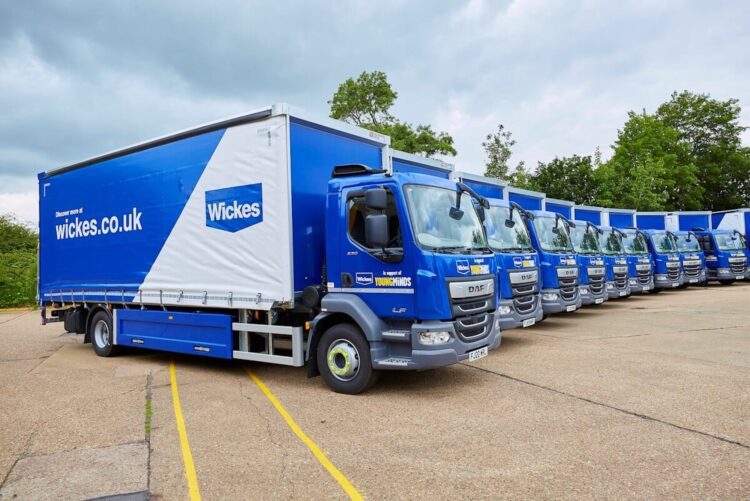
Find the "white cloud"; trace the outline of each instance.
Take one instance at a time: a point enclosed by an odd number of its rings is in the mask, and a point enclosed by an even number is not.
[[[38,223],[38,193],[35,191],[29,191],[27,192],[5,193],[0,193],[0,214],[10,214],[16,217],[20,221],[29,225],[29,226],[36,227]]]

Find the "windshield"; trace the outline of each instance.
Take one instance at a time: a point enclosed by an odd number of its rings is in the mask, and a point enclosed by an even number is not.
[[[600,246],[603,253],[609,255],[613,255],[622,254],[623,252],[622,240],[618,233],[612,230],[607,230],[598,236]]]
[[[623,234],[622,241],[625,252],[630,255],[643,254],[647,253],[647,246],[644,238],[642,234],[636,233],[630,233],[624,232]]]
[[[570,234],[573,246],[576,252],[582,254],[597,254],[601,253],[594,229],[588,225],[583,225],[579,224],[574,228],[570,228]]]
[[[471,197],[465,193],[461,194],[461,209],[463,213],[460,218],[456,219],[450,215],[450,208],[455,207],[457,191],[432,186],[418,185],[406,185],[405,190],[413,225],[415,236],[419,244],[437,252],[456,252],[487,249],[487,245],[479,218],[473,206]]]
[[[696,237],[693,235],[685,234],[677,235],[677,247],[680,252],[700,252],[700,247]]]
[[[720,250],[743,250],[743,244],[742,239],[735,233],[730,234],[714,234],[715,240],[716,238],[717,245]]]
[[[550,252],[574,252],[571,242],[567,227],[563,220],[555,217],[541,216],[543,217],[536,217],[533,221],[534,227],[542,250]]]
[[[652,239],[654,247],[658,253],[668,253],[676,251],[676,246],[673,238],[665,232],[663,233],[657,233],[652,235]]]
[[[518,210],[513,210],[512,221],[515,223],[511,229],[505,224],[510,215],[510,209],[506,207],[502,207],[492,206],[486,213],[486,218],[484,222],[488,242],[491,249],[497,251],[528,251],[532,250],[530,238],[525,224]]]

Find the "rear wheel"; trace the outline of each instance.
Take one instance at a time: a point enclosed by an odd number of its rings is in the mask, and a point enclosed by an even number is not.
[[[98,356],[107,357],[117,354],[118,349],[114,344],[113,328],[111,315],[106,310],[101,310],[95,313],[90,324],[90,339],[95,352]]]
[[[350,324],[340,324],[329,328],[322,336],[317,347],[317,362],[321,375],[330,388],[337,393],[356,394],[363,392],[375,383],[378,374],[372,367],[369,344],[360,329]]]

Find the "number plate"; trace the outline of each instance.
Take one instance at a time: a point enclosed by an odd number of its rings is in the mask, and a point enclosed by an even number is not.
[[[469,361],[472,362],[478,360],[487,356],[488,354],[488,347],[484,347],[477,350],[470,352],[469,353]]]
[[[596,299],[595,300],[595,304],[600,304],[604,302],[604,299],[602,298],[598,298]]]
[[[742,280],[744,279],[744,275],[739,275],[737,276],[736,277],[737,280]]]
[[[534,318],[530,318],[530,319],[523,320],[522,325],[522,327],[526,327],[533,326],[534,325],[536,321]]]
[[[674,283],[670,286],[674,287],[678,287],[679,285],[678,283]]]
[[[619,297],[620,295],[621,297],[626,295],[628,293],[625,291],[620,291],[619,293]]]
[[[576,305],[570,305],[566,307],[566,311],[568,312],[572,312],[576,310]]]
[[[691,279],[690,278],[689,283],[696,283],[699,281],[696,279]]]

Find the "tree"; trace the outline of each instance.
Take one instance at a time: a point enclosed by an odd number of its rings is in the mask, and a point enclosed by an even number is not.
[[[534,190],[544,192],[549,197],[573,201],[580,204],[593,204],[597,199],[596,195],[598,190],[591,158],[590,156],[582,156],[574,155],[570,157],[555,158],[547,163],[539,162],[536,172],[530,175],[528,186]]]
[[[736,98],[723,101],[712,99],[709,94],[696,94],[686,91],[680,93],[674,92],[668,102],[662,104],[656,111],[656,117],[678,133],[678,141],[685,146],[687,158],[681,159],[682,164],[693,163],[697,168],[696,175],[704,193],[704,209],[721,210],[750,205],[750,190],[748,180],[750,176],[750,151],[741,145],[741,135],[747,128],[739,124],[741,109]]]
[[[618,137],[613,147],[614,153],[612,158],[595,171],[595,179],[599,189],[598,203],[605,206],[632,208],[639,210],[701,209],[702,191],[696,175],[697,167],[690,162],[689,147],[681,142],[679,133],[657,118],[644,112],[640,114],[630,112],[622,130],[618,131]]]
[[[485,176],[508,181],[511,177],[509,161],[512,155],[512,147],[516,144],[516,140],[512,139],[512,133],[504,128],[504,124],[498,124],[497,132],[488,134],[482,145],[487,156]]]
[[[0,308],[34,304],[36,291],[37,251],[38,239],[36,233],[18,222],[14,217],[7,215],[0,215],[0,264]]]
[[[387,76],[383,71],[363,72],[355,79],[350,78],[340,85],[330,101],[330,116],[391,137],[391,146],[402,151],[421,154],[430,157],[437,154],[456,155],[453,138],[447,132],[435,132],[430,125],[413,125],[398,120],[389,113],[398,95],[387,80]]]

